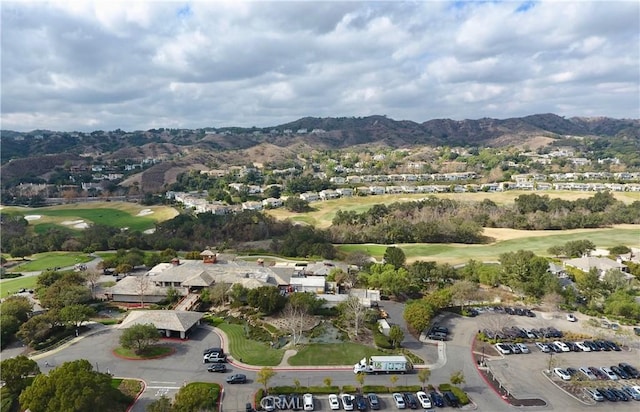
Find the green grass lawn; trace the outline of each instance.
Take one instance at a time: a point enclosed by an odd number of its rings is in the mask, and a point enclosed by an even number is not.
[[[621,244],[625,245],[636,246],[640,243],[640,230],[634,229],[607,228],[589,230],[588,232],[572,233],[549,231],[549,235],[543,236],[512,239],[485,245],[439,244],[404,244],[398,245],[404,252],[409,261],[422,260],[453,264],[464,263],[471,259],[482,261],[497,261],[500,254],[521,250],[529,250],[540,256],[550,256],[547,250],[550,246],[561,245],[569,241],[582,240],[590,240],[599,248],[606,248]],[[341,252],[350,253],[357,251],[362,251],[380,260],[383,256],[387,246],[366,244],[360,245],[351,244],[347,245],[336,245]]]
[[[268,344],[247,339],[242,325],[236,324],[221,323],[217,327],[226,333],[229,341],[230,352],[233,358],[247,364],[261,366],[275,366],[280,363],[284,354],[284,350],[271,348]]]
[[[143,231],[154,227],[156,220],[148,216],[136,216],[122,210],[107,208],[92,208],[88,209],[66,209],[38,210],[38,214],[51,217],[61,217],[68,221],[80,220],[84,220],[88,223],[93,222],[93,223],[122,228],[127,227],[133,231]],[[29,223],[38,226],[38,220],[34,220]]]
[[[94,259],[85,253],[77,252],[46,252],[44,253],[35,254],[29,257],[30,261],[27,261],[11,268],[10,272],[18,272],[41,271],[49,268],[73,266],[77,263],[85,263]]]
[[[17,292],[21,289],[34,289],[37,281],[37,276],[30,276],[28,277],[23,277],[11,279],[8,279],[0,281],[0,296],[5,297],[13,294]]]
[[[288,359],[289,364],[293,366],[322,365],[353,365],[360,361],[364,357],[376,355],[384,355],[386,354],[372,347],[345,341],[344,343],[324,344],[316,344],[304,345],[299,349],[297,354]]]
[[[175,352],[175,350],[173,347],[161,345],[153,345],[146,349],[144,353],[138,354],[134,352],[134,350],[121,347],[116,348],[114,351],[117,355],[130,359],[137,359],[141,360],[148,359],[153,359],[162,357],[167,356]]]

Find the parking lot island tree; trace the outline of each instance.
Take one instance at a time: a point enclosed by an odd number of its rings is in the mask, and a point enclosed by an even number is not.
[[[399,378],[397,375],[392,375],[389,377],[390,383],[392,388],[395,388],[395,386]]]
[[[128,329],[124,330],[120,338],[120,343],[124,348],[133,350],[138,354],[144,353],[144,351],[157,342],[158,342],[161,336],[155,325],[149,323],[147,324],[135,324]]]
[[[450,377],[450,381],[452,385],[457,386],[458,386],[465,383],[465,378],[463,372],[460,370],[453,372]]]
[[[404,339],[404,334],[401,328],[397,325],[392,325],[389,331],[389,338],[391,341],[393,347],[398,349],[401,345],[401,344]]]
[[[265,393],[268,393],[268,386],[270,381],[276,376],[277,372],[273,368],[269,367],[262,367],[257,373],[256,377],[256,381],[264,386]]]
[[[355,379],[359,386],[359,390],[361,394],[362,392],[362,388],[363,388],[366,376],[366,374],[364,373],[359,373],[355,375]]]
[[[426,382],[428,382],[429,379],[431,375],[431,370],[428,368],[423,368],[418,370],[417,374],[417,378],[418,380],[421,384],[422,389],[424,390]]]
[[[325,377],[323,380],[324,385],[328,388],[330,388],[333,382],[331,377]]]

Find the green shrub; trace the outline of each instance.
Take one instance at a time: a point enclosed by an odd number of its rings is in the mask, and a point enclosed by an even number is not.
[[[342,386],[342,392],[345,393],[350,393],[358,391],[356,390],[358,389],[354,386],[352,385],[346,385]]]
[[[457,387],[453,386],[452,386],[450,390],[458,399],[461,405],[467,405],[470,401],[468,395],[461,389]]]
[[[393,346],[388,337],[378,331],[374,328],[373,331],[374,342],[377,347],[387,349],[391,349],[394,347]]]
[[[363,388],[363,392],[366,393],[387,393],[389,392],[389,388],[385,386],[381,385],[364,385]]]
[[[0,275],[0,279],[8,279],[17,278],[23,276],[21,273],[1,273]]]
[[[254,402],[253,400],[254,407],[258,408],[257,407],[259,404],[260,406],[260,401],[264,396],[264,390],[263,388],[259,388],[256,392],[254,396]]]
[[[417,385],[410,385],[406,386],[395,386],[392,391],[399,392],[416,392],[422,390],[421,386]]]

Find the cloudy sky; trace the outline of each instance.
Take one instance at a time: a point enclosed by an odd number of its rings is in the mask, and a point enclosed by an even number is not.
[[[235,126],[274,126],[307,116],[328,117],[382,115],[398,120],[503,118],[550,112],[565,116],[640,117],[640,3],[636,1],[363,1],[117,1],[1,1],[1,128],[16,130],[138,130],[158,127],[185,128]]]

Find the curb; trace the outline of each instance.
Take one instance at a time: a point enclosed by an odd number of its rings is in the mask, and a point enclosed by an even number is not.
[[[141,379],[137,378],[133,378],[132,380],[136,380],[142,383],[142,388],[136,396],[132,402],[126,410],[126,412],[130,412],[138,401],[147,388],[147,385],[145,381]],[[123,378],[126,379],[132,379],[130,378]]]

